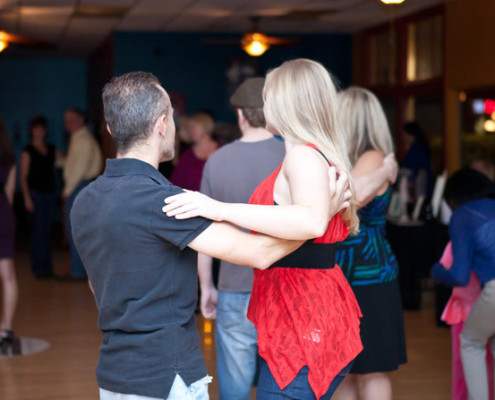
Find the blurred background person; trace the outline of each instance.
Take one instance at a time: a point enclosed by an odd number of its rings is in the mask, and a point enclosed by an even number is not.
[[[82,112],[76,109],[72,108],[66,111],[64,115],[64,123],[66,131],[70,134],[69,145],[64,167],[64,186],[62,195],[65,200],[66,218],[66,228],[69,241],[70,257],[71,261],[70,270],[70,280],[86,280],[86,273],[76,248],[73,241],[71,229],[70,214],[74,200],[79,192],[101,173],[103,166],[103,157],[101,149],[98,143],[93,135],[86,126]]]
[[[342,269],[352,287],[363,315],[360,327],[363,350],[356,358],[348,375],[341,384],[333,398],[340,400],[392,400],[392,386],[387,372],[395,370],[407,360],[402,305],[398,281],[398,264],[386,238],[385,219],[391,195],[391,184],[395,179],[395,169],[384,164],[385,157],[394,151],[392,139],[384,111],[375,95],[366,89],[355,87],[351,87],[338,94],[339,104],[339,113],[347,138],[359,212],[359,232],[337,245],[336,262]]]
[[[482,173],[488,177],[491,181],[495,181],[495,155],[488,150],[487,148],[480,145],[475,150],[472,156],[471,161],[469,167]]]
[[[465,322],[472,307],[478,298],[481,292],[481,287],[480,282],[475,273],[471,271],[468,285],[456,287],[452,289],[450,297],[445,307],[441,316],[441,320],[447,323],[451,328],[451,346],[452,350],[451,363],[451,388],[452,400],[468,400],[466,383],[465,381],[460,350],[460,336]],[[453,261],[452,250],[452,245],[449,241],[439,262],[445,269],[450,269]],[[490,388],[493,388],[494,377],[493,374],[493,358],[490,351],[488,351],[487,358],[487,371]],[[493,400],[493,389],[489,399]]]
[[[2,317],[0,323],[0,346],[12,344],[14,337],[12,327],[14,315],[16,309],[18,296],[18,291],[16,275],[14,267],[15,221],[13,209],[13,203],[15,187],[15,180],[16,170],[15,157],[7,131],[2,119],[0,117],[0,225],[0,275],[2,282]]]
[[[187,119],[186,126],[192,146],[181,154],[175,167],[171,175],[170,181],[174,184],[184,189],[199,191],[204,166],[208,157],[218,149],[219,145],[212,137],[215,130],[215,121],[211,114],[205,111],[201,111],[194,114]]]
[[[220,263],[218,291],[215,287],[213,269],[213,258],[199,253],[198,260],[198,268],[201,290],[201,308],[204,318],[216,318],[215,335],[217,369],[220,400],[249,400],[251,387],[255,378],[258,351],[255,325],[246,317],[254,278],[253,269],[248,266],[243,266],[224,261]],[[201,192],[212,198],[223,202],[240,203],[248,203],[250,197],[256,188],[282,161],[285,155],[284,143],[264,128],[266,124],[263,112],[263,101],[262,94],[264,79],[260,77],[248,79],[240,85],[230,98],[230,103],[235,109],[242,138],[224,146],[212,155],[206,163],[201,184]]]
[[[431,154],[430,149],[425,132],[417,122],[409,122],[404,125],[403,129],[405,134],[407,152],[401,164],[401,168],[408,170],[408,178],[410,190],[410,202],[414,203],[418,197],[423,196],[430,199],[433,191],[433,177],[431,165]]]
[[[464,323],[460,337],[461,357],[469,400],[489,400],[486,355],[488,343],[495,358],[495,188],[493,182],[481,172],[466,168],[455,173],[447,182],[445,190],[445,198],[453,210],[449,226],[449,232],[452,245],[452,260],[450,268],[447,262],[434,264],[432,275],[436,281],[449,286],[468,286],[472,270],[482,285],[481,293],[472,307]]]
[[[23,149],[20,162],[20,180],[25,208],[28,213],[28,218],[31,230],[30,245],[31,265],[33,274],[39,278],[49,277],[53,275],[52,264],[51,233],[57,205],[55,174],[55,161],[64,157],[57,151],[54,146],[46,142],[47,130],[47,120],[42,116],[36,116],[31,120],[29,125],[30,143]]]

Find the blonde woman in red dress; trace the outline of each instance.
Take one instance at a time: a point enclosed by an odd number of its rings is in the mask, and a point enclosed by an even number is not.
[[[332,185],[348,185],[347,178],[350,174],[350,165],[344,136],[335,114],[336,91],[329,74],[319,63],[310,60],[300,59],[284,63],[267,74],[264,90],[265,112],[268,130],[283,137],[286,148],[286,156],[282,163],[254,192],[249,205],[221,203],[193,191],[168,198],[163,211],[182,219],[200,215],[218,221],[227,221],[250,230],[286,239],[306,240],[305,244],[295,252],[263,271],[256,270],[248,315],[258,331],[259,353],[262,359],[261,369],[257,392],[257,399],[329,399],[362,348],[359,332],[359,321],[361,313],[351,289],[339,267],[335,263],[335,243],[344,240],[349,233],[357,232],[358,222],[355,205],[348,190],[342,201],[331,200]]]

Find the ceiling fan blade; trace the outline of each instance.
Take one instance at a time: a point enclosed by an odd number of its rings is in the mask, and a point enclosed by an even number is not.
[[[22,44],[26,45],[39,46],[48,46],[51,44],[47,42],[46,41],[34,39],[27,36],[14,34],[11,34],[4,31],[0,31],[0,41],[5,41],[9,43]]]
[[[240,38],[212,38],[210,39],[205,39],[201,40],[201,44],[208,45],[238,45],[240,44],[242,39]]]
[[[266,42],[271,45],[291,45],[301,43],[303,40],[299,38],[289,38],[275,37],[267,36],[266,38]]]

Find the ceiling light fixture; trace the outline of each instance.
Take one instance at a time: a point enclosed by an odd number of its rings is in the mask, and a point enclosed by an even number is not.
[[[406,0],[380,0],[385,4],[400,4],[404,2]]]
[[[254,34],[249,34],[245,36],[245,37],[242,41],[242,47],[249,55],[254,56],[260,56],[267,51],[270,46],[267,42],[267,38],[265,35],[258,33],[252,33]]]
[[[8,43],[6,41],[0,40],[0,52],[1,52],[7,48],[8,47]]]

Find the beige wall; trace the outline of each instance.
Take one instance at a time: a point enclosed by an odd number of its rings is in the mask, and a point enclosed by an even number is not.
[[[446,2],[445,11],[445,32],[446,36],[445,57],[446,72],[445,81],[445,114],[446,144],[447,148],[446,157],[447,166],[450,172],[456,170],[460,165],[460,150],[459,146],[460,122],[459,106],[457,98],[459,91],[481,87],[495,85],[495,38],[494,34],[495,22],[495,0],[451,0]]]

